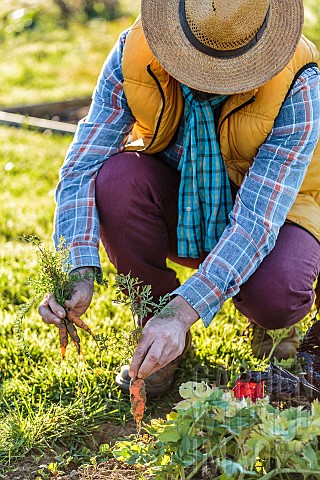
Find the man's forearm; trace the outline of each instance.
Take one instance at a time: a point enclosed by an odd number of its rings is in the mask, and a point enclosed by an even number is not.
[[[180,320],[185,326],[188,331],[193,324],[197,322],[200,318],[198,314],[188,302],[181,296],[177,295],[168,305],[169,308],[172,309],[173,316]]]

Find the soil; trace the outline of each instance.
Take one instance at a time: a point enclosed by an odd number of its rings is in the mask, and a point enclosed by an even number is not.
[[[46,466],[55,461],[54,455],[46,454],[39,459],[38,454],[30,453],[31,454],[16,463],[13,468],[4,472],[0,473],[0,479],[11,480],[34,480],[38,478],[42,480],[38,475],[40,469],[46,470]]]
[[[109,460],[108,462],[102,463],[95,467],[90,467],[87,469],[81,467],[78,471],[78,480],[139,480],[139,474],[137,470],[134,466],[125,465],[114,460]],[[145,475],[145,479],[151,478],[151,476]]]

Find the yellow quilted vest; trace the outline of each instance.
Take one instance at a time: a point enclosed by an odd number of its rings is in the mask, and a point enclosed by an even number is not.
[[[142,29],[139,17],[128,33],[124,50],[122,68],[124,79],[124,91],[130,108],[136,120],[129,143],[125,150],[146,150],[149,154],[161,151],[169,144],[179,123],[183,108],[183,101],[179,83],[174,79],[162,68],[149,49]]]
[[[124,90],[128,103],[136,122],[126,150],[137,150],[152,154],[162,151],[172,140],[180,120],[183,108],[183,101],[179,83],[175,80],[162,68],[153,55],[148,46],[142,29],[139,17],[128,33],[124,50],[122,67],[124,79]],[[302,36],[294,56],[288,65],[275,77],[265,85],[254,91],[229,96],[224,105],[220,115],[218,133],[221,151],[231,181],[239,187],[258,150],[269,134],[283,102],[299,71],[309,64],[316,64],[318,60],[318,52],[311,42]],[[298,195],[286,219],[308,229],[320,242],[320,142],[319,142]]]

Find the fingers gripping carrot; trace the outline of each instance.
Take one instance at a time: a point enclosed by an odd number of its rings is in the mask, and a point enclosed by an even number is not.
[[[67,327],[64,321],[59,325],[59,329],[60,345],[62,358],[66,357],[65,356],[66,350],[68,343],[68,334]]]
[[[144,415],[146,403],[146,389],[144,380],[140,378],[131,379],[130,386],[130,392],[131,410],[137,425],[137,429],[139,435],[140,433],[142,420]]]

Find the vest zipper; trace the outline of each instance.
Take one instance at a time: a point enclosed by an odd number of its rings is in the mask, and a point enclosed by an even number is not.
[[[150,148],[153,144],[158,133],[165,108],[165,96],[162,88],[160,83],[158,79],[151,69],[150,65],[147,65],[147,70],[148,74],[152,77],[156,84],[160,93],[162,101],[162,106],[154,133],[154,134],[151,141],[148,146],[143,149],[139,150],[141,152],[145,151]]]
[[[255,95],[254,94],[251,98],[244,103],[240,105],[233,110],[228,113],[223,119],[220,124],[217,136],[219,145],[220,145],[220,138],[221,130],[223,123],[235,113],[236,113],[247,106],[254,102],[256,99]]]

